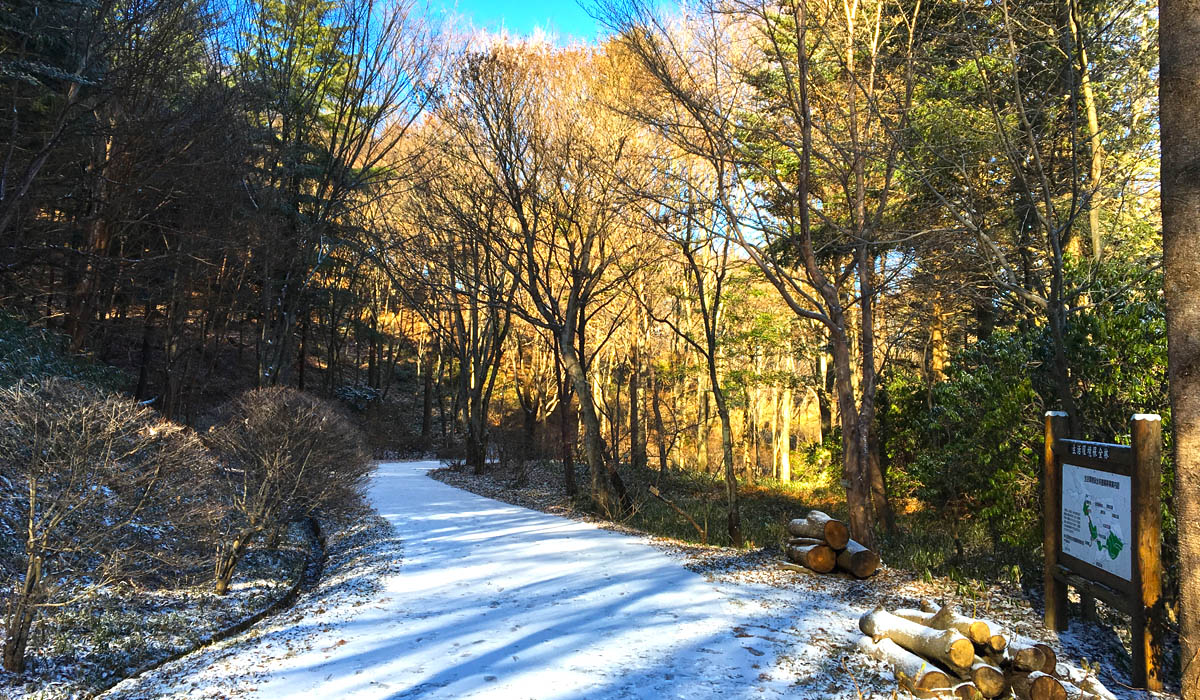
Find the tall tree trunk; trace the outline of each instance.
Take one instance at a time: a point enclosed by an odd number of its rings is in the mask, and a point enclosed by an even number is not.
[[[945,381],[945,370],[949,354],[947,341],[945,335],[945,317],[940,301],[934,301],[930,332],[930,351],[929,378],[930,384]]]
[[[634,469],[644,469],[646,465],[646,447],[644,435],[641,429],[640,401],[641,399],[640,386],[641,364],[640,349],[636,343],[632,350],[629,384],[629,411],[630,455],[631,463]]]
[[[422,418],[420,433],[420,445],[422,450],[429,450],[431,442],[434,384],[434,380],[436,369],[434,365],[433,349],[431,348],[425,351],[425,356],[422,363],[423,375]]]
[[[855,407],[852,361],[848,339],[845,334],[830,328],[830,345],[835,375],[835,390],[842,433],[843,470],[846,487],[851,537],[868,548],[874,548],[874,534],[871,513],[871,493],[868,473],[861,461],[862,450],[858,449],[859,441],[859,412]]]
[[[1160,5],[1160,86],[1162,165],[1162,204],[1170,389],[1174,433],[1176,521],[1178,525],[1179,571],[1193,573],[1180,576],[1180,639],[1182,654],[1182,693],[1184,700],[1200,700],[1200,577],[1194,574],[1200,570],[1200,118],[1200,42],[1200,0],[1164,0]]]
[[[1088,139],[1090,154],[1090,163],[1088,181],[1087,206],[1093,260],[1099,261],[1102,251],[1103,241],[1100,218],[1100,185],[1103,172],[1103,161],[1104,155],[1101,138],[1095,96],[1092,84],[1088,55],[1081,31],[1079,9],[1076,0],[1065,0],[1064,19],[1069,31],[1070,45],[1066,48],[1077,64],[1069,73],[1075,84],[1068,86],[1069,94],[1081,93],[1088,127]],[[1078,255],[1082,252],[1082,245],[1076,242],[1078,237],[1073,235],[1069,244],[1072,252]]]
[[[788,347],[788,355],[785,361],[785,366],[788,371],[788,382],[781,391],[780,420],[780,454],[778,479],[786,483],[792,481],[790,460],[793,404],[794,399],[791,379],[795,373],[795,359]]]
[[[769,426],[771,437],[772,458],[771,465],[771,478],[779,478],[780,457],[779,420],[779,386],[772,385],[770,393],[770,412]]]
[[[153,345],[153,321],[155,313],[155,305],[153,301],[147,300],[144,311],[138,381],[135,393],[135,397],[139,400],[144,400],[148,394],[150,365]]]
[[[298,350],[297,367],[297,388],[301,391],[305,391],[305,379],[308,351],[308,339],[311,313],[306,303],[301,310],[302,315],[300,332],[301,332]]]
[[[590,383],[575,349],[573,333],[563,333],[559,343],[560,356],[567,374],[570,379],[579,402],[579,413],[584,431],[584,451],[589,470],[592,497],[605,515],[610,518],[616,515],[616,505],[607,475],[608,468],[600,421],[594,402]]]
[[[651,400],[652,411],[655,424],[656,442],[659,461],[659,471],[664,474],[669,468],[669,450],[667,444],[664,424],[661,411],[661,385],[658,378],[655,366],[652,362],[649,368]]]
[[[708,472],[708,424],[709,420],[708,403],[708,394],[705,385],[706,378],[705,374],[698,374],[696,381],[696,458],[697,470]]]
[[[1054,357],[1052,370],[1055,387],[1061,410],[1067,413],[1072,436],[1078,436],[1080,418],[1077,413],[1070,381],[1069,366],[1066,350],[1066,319],[1067,311],[1061,299],[1051,299],[1048,311]],[[1053,296],[1058,297],[1057,291]]]
[[[713,378],[713,392],[721,425],[722,437],[722,452],[727,502],[727,527],[732,546],[741,547],[744,543],[741,527],[737,480],[734,465],[733,455],[731,419],[723,391],[719,386],[717,380]]]

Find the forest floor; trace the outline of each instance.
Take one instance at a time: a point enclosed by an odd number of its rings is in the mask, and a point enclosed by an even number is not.
[[[107,696],[114,699],[259,697],[456,698],[891,698],[896,684],[887,669],[856,652],[857,617],[877,604],[911,606],[920,598],[958,599],[947,583],[887,569],[868,581],[780,570],[769,552],[695,546],[602,528],[596,523],[505,504],[427,478],[436,462],[382,463],[370,491],[374,506],[393,529],[379,530],[355,547],[332,548],[325,580],[292,609],[239,638],[223,642],[120,686]],[[996,588],[976,592],[976,604],[1020,633],[1042,638],[1037,616],[1018,592]],[[1076,624],[1071,633],[1051,640],[1067,659],[1105,659],[1104,644],[1120,644],[1107,628]],[[440,470],[435,474],[474,491],[493,492],[508,488],[495,479]],[[539,511],[555,507],[536,474],[526,474],[519,495],[544,502]],[[1123,671],[1104,663],[1101,679],[1122,698],[1145,696],[1122,688]]]
[[[45,700],[86,697],[141,669],[201,646],[214,635],[260,613],[284,597],[297,582],[310,558],[312,545],[303,526],[292,527],[276,551],[250,551],[241,563],[228,595],[218,596],[212,590],[211,580],[150,588],[123,583],[78,592],[83,597],[74,605],[47,610],[36,625],[27,654],[28,672],[20,676],[0,671],[0,700]]]

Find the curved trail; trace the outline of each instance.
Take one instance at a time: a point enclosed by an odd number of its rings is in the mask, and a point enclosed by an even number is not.
[[[781,643],[738,632],[756,626],[763,609],[734,600],[715,585],[638,538],[602,530],[593,525],[504,504],[445,485],[424,475],[437,462],[391,462],[381,464],[369,492],[376,510],[393,524],[404,547],[403,567],[383,581],[383,590],[366,604],[350,605],[327,599],[288,626],[264,632],[199,665],[163,668],[154,682],[156,694],[198,697],[206,695],[271,698],[681,698],[776,697],[787,685],[767,679]],[[226,681],[240,675],[243,680],[231,686]]]

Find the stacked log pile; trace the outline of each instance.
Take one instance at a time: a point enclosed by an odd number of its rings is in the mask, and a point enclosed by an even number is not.
[[[994,623],[960,614],[953,606],[939,606],[925,600],[919,609],[901,609],[890,612],[879,606],[859,619],[859,627],[864,635],[858,644],[861,651],[890,665],[902,688],[920,698],[962,698],[966,700],[1001,697],[1022,700],[1115,700],[1114,696],[1094,677],[1058,663],[1056,653],[1047,645],[1026,640],[1009,638]]]
[[[812,510],[803,518],[791,520],[786,527],[790,536],[786,543],[787,557],[791,562],[802,565],[818,573],[828,573],[836,569],[844,570],[859,578],[867,578],[874,574],[879,567],[880,561],[879,555],[850,538],[847,525],[820,511]]]

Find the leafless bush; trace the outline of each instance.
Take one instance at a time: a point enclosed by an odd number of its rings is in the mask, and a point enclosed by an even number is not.
[[[0,526],[6,545],[0,547],[0,568],[9,590],[5,610],[4,669],[21,674],[25,668],[24,654],[32,626],[42,609],[68,605],[88,590],[128,574],[131,570],[148,571],[172,555],[165,531],[172,529],[171,519],[183,516],[195,505],[189,494],[211,469],[207,453],[197,436],[186,428],[163,420],[156,412],[129,399],[103,392],[70,380],[55,378],[36,384],[20,384],[0,391]]]
[[[216,593],[226,593],[238,562],[256,536],[271,535],[291,521],[315,514],[332,515],[349,512],[359,505],[372,465],[363,435],[355,425],[332,405],[308,394],[285,388],[269,388],[247,391],[229,405],[225,421],[208,432],[206,440],[223,461],[220,479],[228,500],[228,509],[218,523],[219,540],[214,574]]]

